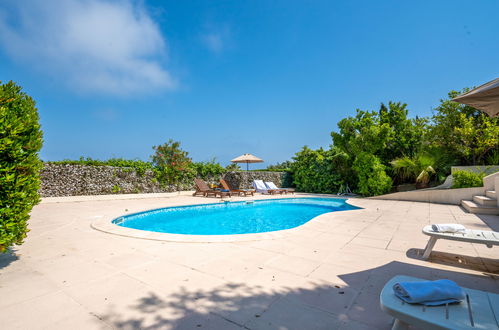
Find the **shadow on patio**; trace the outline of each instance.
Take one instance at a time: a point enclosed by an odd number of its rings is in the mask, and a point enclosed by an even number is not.
[[[485,275],[499,278],[499,260],[481,257],[470,256],[438,251],[432,251],[428,262],[442,265],[455,267],[477,271],[484,272]],[[422,256],[424,251],[423,249],[412,248],[407,251],[406,256],[412,259],[422,260]]]
[[[244,283],[229,283],[206,290],[186,288],[179,286],[175,293],[162,295],[158,291],[146,293],[124,310],[117,311],[111,301],[108,305],[108,312],[98,317],[115,328],[134,329],[235,329],[239,328],[250,329],[390,329],[391,318],[380,310],[379,303],[379,293],[386,282],[395,275],[406,275],[428,279],[448,278],[467,288],[499,292],[497,281],[489,277],[393,261],[382,266],[353,273],[338,275],[331,274],[331,282],[320,281],[311,279],[306,285],[294,288],[276,285],[252,285]]]
[[[0,269],[4,268],[8,266],[13,262],[17,260],[19,260],[19,258],[15,252],[9,249],[6,253],[0,253]]]

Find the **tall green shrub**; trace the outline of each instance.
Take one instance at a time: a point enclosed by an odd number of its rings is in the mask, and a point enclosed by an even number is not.
[[[27,223],[30,211],[40,201],[38,192],[40,181],[39,175],[42,165],[38,153],[42,146],[42,132],[40,128],[38,113],[33,99],[21,91],[21,87],[12,82],[4,84],[0,83],[0,252],[5,252],[7,248],[15,244],[21,244],[27,233]]]
[[[178,187],[187,180],[193,177],[195,173],[193,169],[192,160],[188,156],[188,152],[181,149],[180,146],[180,142],[174,141],[170,139],[169,141],[161,145],[152,147],[156,151],[151,157],[152,163],[156,169],[159,181],[161,184],[176,185]]]
[[[215,158],[211,160],[206,162],[196,162],[192,163],[192,168],[197,178],[208,179],[222,176],[227,170],[217,162]]]
[[[385,167],[376,156],[365,152],[358,154],[353,164],[353,168],[357,175],[359,180],[358,185],[358,189],[361,194],[365,196],[371,196],[380,195],[389,192],[392,185],[392,181],[385,171]]]
[[[454,97],[458,96],[461,92],[451,91],[446,99],[441,100],[440,105],[436,108],[428,134],[428,139],[432,146],[439,147],[441,151],[451,155],[459,159],[459,164],[464,165],[482,165],[486,163],[487,158],[499,149],[499,117],[490,117],[486,114],[470,106],[451,101]],[[466,92],[469,89],[464,89],[462,92]]]
[[[340,166],[338,166],[338,155],[332,150],[324,150],[321,148],[317,150],[313,150],[305,146],[293,158],[294,162],[290,165],[294,183],[299,191],[305,192],[328,193],[336,193],[340,187],[344,182]]]

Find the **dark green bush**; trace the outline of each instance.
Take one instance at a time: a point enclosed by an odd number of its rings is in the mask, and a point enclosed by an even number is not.
[[[334,151],[330,150],[324,150],[321,148],[317,150],[313,150],[305,146],[300,152],[296,153],[291,169],[294,184],[299,191],[304,192],[327,193],[335,193],[344,182],[341,172],[336,170],[338,168]]]
[[[212,178],[221,176],[228,171],[225,168],[218,163],[215,159],[210,160],[212,161],[202,162],[195,162],[191,165],[196,174],[196,177],[204,179]]]
[[[40,181],[39,175],[42,165],[38,155],[43,143],[38,114],[34,100],[22,91],[13,81],[5,84],[0,84],[0,252],[5,252],[7,248],[14,244],[21,244],[27,233],[27,223],[30,211],[40,201],[38,192]]]
[[[392,181],[385,171],[385,167],[375,155],[363,152],[359,154],[353,164],[353,168],[357,174],[359,180],[358,187],[361,194],[365,196],[371,196],[380,195],[389,192],[392,186]]]
[[[476,173],[468,171],[456,171],[452,174],[453,180],[452,188],[460,188],[479,187],[483,186],[483,177],[486,175],[483,173]]]

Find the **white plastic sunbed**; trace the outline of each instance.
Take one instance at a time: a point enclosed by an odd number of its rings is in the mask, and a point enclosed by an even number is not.
[[[425,248],[423,255],[423,259],[428,259],[437,240],[442,239],[461,241],[472,243],[484,244],[491,249],[495,245],[499,245],[499,232],[490,231],[474,230],[467,230],[463,232],[450,233],[434,232],[431,225],[429,225],[424,227],[422,231],[426,235],[431,236]]]
[[[252,184],[256,191],[256,192],[266,194],[272,194],[276,192],[272,189],[269,189],[262,180],[254,180]]]
[[[273,190],[277,192],[278,193],[283,193],[287,194],[288,191],[285,189],[279,188],[272,182],[264,182],[264,183],[268,188],[269,190]]]
[[[423,281],[425,280],[407,276],[396,276],[387,282],[380,295],[380,303],[381,309],[395,318],[392,330],[397,330],[408,329],[409,325],[426,330],[440,329],[451,329],[455,330],[466,329],[498,329],[499,325],[498,321],[499,317],[499,295],[493,293],[463,288],[467,298],[459,303],[436,306],[425,306],[418,304],[409,304],[404,302],[395,295],[393,291],[393,285],[398,282],[407,281]]]

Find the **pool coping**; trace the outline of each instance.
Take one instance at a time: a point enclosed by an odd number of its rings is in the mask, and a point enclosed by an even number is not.
[[[90,225],[93,229],[110,234],[126,237],[150,240],[171,242],[190,243],[209,243],[230,242],[253,241],[276,239],[288,237],[306,228],[312,229],[316,226],[320,226],[320,218],[326,216],[330,217],[339,211],[334,211],[321,214],[311,219],[305,223],[293,228],[261,233],[222,235],[195,235],[181,234],[163,233],[129,228],[120,226],[113,223],[113,221],[125,215],[120,216],[111,218],[107,217],[95,220]],[[320,195],[307,194],[306,196],[294,196],[294,198],[318,197],[336,199],[343,199],[353,206],[358,207],[358,209],[340,211],[338,212],[352,212],[364,209],[355,203],[355,198],[336,197]],[[198,205],[208,205],[221,204],[225,202],[211,202],[199,204],[186,204],[164,207],[164,208],[175,207],[180,207]],[[138,212],[131,213],[126,215],[131,215],[156,210],[163,209],[162,207]],[[259,199],[247,199],[247,201],[254,201]],[[282,199],[278,198],[265,199],[265,200]]]

